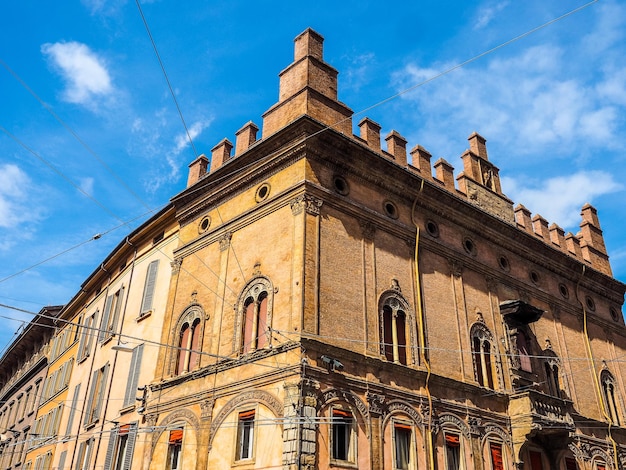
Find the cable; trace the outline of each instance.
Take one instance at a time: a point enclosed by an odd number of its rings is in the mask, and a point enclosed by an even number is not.
[[[147,22],[142,10],[139,0],[136,0],[136,4],[150,40],[157,58],[166,81],[171,95],[173,99],[179,114],[180,118],[185,129],[186,133],[194,154],[194,158],[198,156],[198,154],[196,150],[192,139],[185,121],[180,107],[172,87],[159,53],[156,44],[154,40]]]

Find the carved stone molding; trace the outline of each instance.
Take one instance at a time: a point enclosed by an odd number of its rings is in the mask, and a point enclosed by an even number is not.
[[[459,260],[453,259],[449,259],[448,261],[449,263],[451,275],[452,273],[456,278],[460,278],[462,274],[463,269],[463,265]]]
[[[369,241],[373,241],[376,230],[376,226],[372,223],[369,221],[360,221],[360,223],[359,224],[362,232],[363,238]]]
[[[365,423],[369,423],[369,410],[367,405],[357,396],[351,392],[346,390],[331,389],[322,393],[318,402],[322,408],[323,407],[334,401],[344,401],[354,406],[360,413],[362,418]]]
[[[209,447],[211,447],[215,434],[230,413],[238,407],[247,403],[260,403],[272,411],[277,418],[282,418],[284,410],[283,403],[279,401],[276,397],[268,392],[261,390],[252,390],[243,392],[234,397],[225,404],[212,422],[210,428]],[[282,425],[282,420],[278,420]]]
[[[152,427],[156,425],[158,418],[158,414],[154,413],[152,413],[144,415],[144,419],[147,426]]]
[[[300,214],[304,210],[309,214],[317,216],[320,214],[320,209],[323,203],[322,200],[313,196],[304,194],[306,195],[301,195],[293,199],[290,204],[293,216]]]
[[[469,426],[461,419],[455,415],[448,413],[444,413],[446,414],[441,414],[438,418],[438,424],[444,429],[456,428],[456,430],[460,431],[466,439],[470,439],[470,435],[471,435]]]
[[[204,420],[211,420],[215,401],[214,399],[209,399],[204,401],[200,404],[201,410],[201,419]]]
[[[230,246],[231,241],[232,237],[232,233],[230,232],[226,232],[220,237],[219,242],[219,247],[220,251],[224,251],[228,249]]]
[[[174,274],[180,273],[179,272],[182,265],[183,258],[182,257],[178,257],[173,260],[170,264],[171,268],[171,273]]]
[[[380,394],[373,393],[367,392],[366,397],[368,404],[370,413],[376,415],[381,415],[385,413],[385,396]]]
[[[403,401],[395,400],[388,403],[386,407],[385,414],[385,420],[387,420],[392,414],[396,413],[400,413],[404,414],[408,416],[413,420],[416,425],[421,425],[424,421],[422,416],[413,406]]]
[[[188,409],[184,408],[172,412],[159,423],[159,430],[154,431],[152,434],[152,450],[153,452],[160,437],[170,424],[182,421],[190,424],[196,432],[199,428],[199,421],[195,413]]]

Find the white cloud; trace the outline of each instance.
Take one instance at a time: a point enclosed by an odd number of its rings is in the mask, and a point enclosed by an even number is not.
[[[473,29],[477,30],[485,28],[495,17],[498,13],[508,6],[509,2],[504,0],[503,2],[499,2],[485,6],[479,9],[476,16],[476,20]]]
[[[5,228],[14,228],[24,221],[29,219],[31,215],[27,209],[28,188],[31,186],[30,178],[17,166],[12,164],[5,164],[0,166],[0,227]]]
[[[540,180],[525,180],[502,177],[503,192],[517,203],[521,203],[535,214],[539,214],[551,223],[555,223],[564,228],[569,228],[575,232],[580,221],[580,210],[585,203],[593,203],[594,198],[619,191],[625,188],[615,180],[612,174],[602,171],[581,171],[573,174]]]
[[[76,42],[45,43],[41,48],[42,53],[47,57],[58,70],[66,82],[66,87],[63,96],[66,101],[79,104],[89,104],[95,97],[108,95],[113,92],[110,75],[102,59],[95,54],[87,45]]]
[[[80,179],[80,183],[79,186],[82,191],[87,194],[91,196],[93,196],[94,184],[94,178],[90,177],[85,177]]]

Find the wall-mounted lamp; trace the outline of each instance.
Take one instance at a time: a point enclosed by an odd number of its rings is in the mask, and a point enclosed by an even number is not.
[[[327,367],[329,371],[334,371],[343,370],[344,366],[339,360],[330,357],[325,355],[321,356],[322,361]]]

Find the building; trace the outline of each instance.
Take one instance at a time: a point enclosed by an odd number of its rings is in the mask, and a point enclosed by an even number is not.
[[[33,436],[36,413],[41,402],[44,389],[49,382],[46,377],[51,374],[48,370],[49,360],[56,348],[56,342],[51,340],[54,334],[56,319],[61,306],[45,307],[27,324],[23,327],[15,340],[7,349],[0,360],[0,382],[2,386],[0,393],[0,469],[20,468],[26,454],[28,436]],[[46,455],[39,458],[42,463]]]
[[[45,451],[51,453],[52,468],[157,469],[441,469],[607,470],[626,466],[625,388],[626,329],[621,311],[626,286],[613,278],[596,210],[585,204],[579,234],[568,233],[508,199],[501,189],[499,170],[489,158],[485,138],[473,132],[458,175],[443,158],[431,165],[431,154],[419,144],[407,153],[407,141],[396,130],[389,133],[381,147],[381,125],[365,117],[358,124],[360,135],[353,135],[352,110],[337,99],[338,72],[323,59],[323,38],[309,28],[295,39],[294,61],[279,74],[279,101],[264,114],[261,128],[249,121],[236,134],[235,145],[225,138],[211,150],[211,161],[203,155],[190,164],[187,188],[172,198],[170,205],[123,241],[58,315],[70,325],[81,325],[63,363],[75,359],[64,400],[80,417],[64,412],[54,441],[44,441],[26,455],[26,466]],[[152,279],[150,266],[158,260],[158,276]],[[48,379],[61,367],[49,363]],[[148,291],[152,309],[142,308]],[[50,413],[40,405],[38,420]]]

